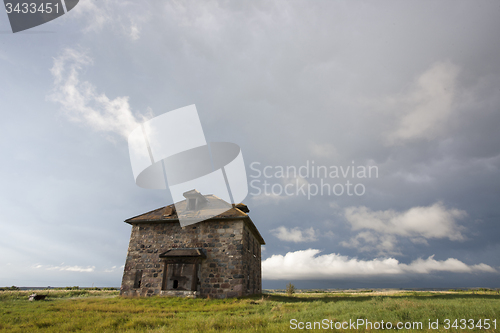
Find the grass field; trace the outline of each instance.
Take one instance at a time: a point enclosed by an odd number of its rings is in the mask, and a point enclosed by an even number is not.
[[[78,331],[101,332],[270,332],[301,331],[351,331],[360,332],[371,331],[364,326],[357,329],[341,328],[342,323],[362,319],[373,323],[389,322],[395,327],[398,322],[407,323],[422,322],[422,328],[394,330],[400,332],[468,332],[472,331],[495,332],[500,331],[500,295],[494,291],[456,292],[382,292],[369,290],[362,292],[342,292],[298,293],[290,297],[285,294],[275,292],[254,297],[221,300],[166,298],[125,298],[117,296],[118,291],[87,291],[83,290],[57,291],[35,291],[48,296],[46,300],[30,302],[27,297],[33,291],[0,291],[0,331],[17,332],[65,332]],[[316,329],[290,329],[292,319],[297,319],[296,325],[325,321],[334,330]],[[470,328],[472,322],[466,322],[466,329],[460,329],[460,319],[474,319],[474,329]],[[429,319],[433,322],[439,320],[439,329],[428,329]],[[490,329],[484,329],[485,319],[489,319]],[[493,326],[493,320],[497,321],[497,330]],[[447,318],[450,328],[445,330]],[[476,326],[480,318],[482,328]],[[458,318],[455,329],[452,322]],[[341,329],[336,330],[335,325]]]

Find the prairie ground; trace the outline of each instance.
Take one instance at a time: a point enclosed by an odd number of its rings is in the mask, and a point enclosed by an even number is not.
[[[29,302],[27,297],[33,291],[0,291],[0,331],[13,332],[69,332],[73,331],[104,332],[248,332],[325,331],[354,332],[377,331],[377,323],[387,329],[389,324],[394,331],[403,332],[467,332],[472,331],[495,332],[500,331],[500,295],[495,291],[481,291],[417,292],[389,291],[313,292],[297,293],[291,296],[274,291],[257,296],[234,299],[188,299],[155,297],[147,298],[120,298],[117,291],[86,291],[82,290],[60,291],[34,291],[48,296],[46,300]],[[429,321],[438,325],[436,329],[429,329]],[[411,328],[397,329],[398,322]],[[353,328],[352,323],[362,321],[362,325]]]

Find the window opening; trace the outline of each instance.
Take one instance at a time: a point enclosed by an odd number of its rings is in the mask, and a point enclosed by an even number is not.
[[[133,288],[139,288],[141,287],[143,271],[141,270],[137,270],[136,273],[135,277],[134,284]]]

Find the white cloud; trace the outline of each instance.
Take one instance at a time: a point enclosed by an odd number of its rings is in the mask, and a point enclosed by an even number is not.
[[[80,266],[67,266],[63,267],[55,268],[63,271],[82,272],[92,272],[95,270],[95,266],[82,267]]]
[[[326,144],[321,144],[313,142],[311,142],[309,147],[311,152],[313,156],[317,157],[338,158],[338,152],[335,146],[331,144],[325,143]]]
[[[379,211],[372,211],[368,208],[363,206],[359,207],[349,207],[344,210],[344,215],[346,219],[351,225],[352,230],[365,230],[349,240],[341,243],[343,246],[357,248],[361,251],[369,251],[375,248],[381,253],[386,253],[395,254],[399,252],[395,248],[397,241],[397,237],[406,237],[415,243],[426,243],[426,240],[434,238],[438,239],[447,238],[453,241],[465,240],[465,238],[462,233],[464,227],[458,225],[456,221],[463,218],[467,215],[465,211],[456,209],[447,209],[442,203],[438,202],[431,206],[423,207],[414,207],[404,212],[397,212],[393,210]]]
[[[270,231],[274,236],[283,241],[296,242],[294,243],[313,241],[317,240],[315,231],[312,227],[308,229],[304,230],[300,230],[300,228],[296,227],[290,230],[283,226],[277,228]]]
[[[110,267],[112,268],[106,269],[103,271],[106,273],[110,273],[115,272],[115,271],[117,267],[116,265],[114,266]]]
[[[447,209],[440,201],[431,206],[423,207],[414,207],[404,212],[400,213],[393,210],[379,211],[372,211],[368,208],[363,206],[359,207],[349,207],[345,209],[345,217],[351,224],[353,230],[370,229],[387,234],[391,234],[408,237],[415,236],[420,236],[426,238],[448,238],[451,240],[463,240],[464,236],[461,233],[462,227],[457,225],[456,220],[466,217],[466,211],[455,209]]]
[[[103,93],[98,93],[93,85],[87,81],[81,82],[78,76],[84,67],[92,64],[92,59],[85,53],[69,48],[64,50],[61,56],[54,59],[54,63],[51,72],[54,78],[54,87],[49,99],[62,105],[64,111],[70,120],[83,123],[96,131],[115,133],[127,138],[129,133],[138,126],[147,118],[143,115],[139,115],[137,120],[132,112],[128,101],[128,97],[118,97],[114,99],[110,99]]]
[[[62,265],[56,266],[46,266],[39,264],[37,264],[33,267],[38,269],[42,268],[44,268],[47,270],[57,270],[61,271],[80,272],[94,272],[95,268],[95,266],[89,266],[85,267],[79,266],[72,266],[64,265],[64,263],[60,264]]]
[[[393,235],[389,235],[379,234],[369,231],[362,231],[364,232],[359,232],[356,236],[352,237],[347,241],[341,241],[340,245],[350,248],[354,248],[360,252],[371,252],[375,251],[380,255],[384,254],[397,255],[403,254],[396,248],[397,244],[397,238]]]
[[[265,194],[261,188],[262,193],[258,195],[252,195],[252,192],[250,192],[251,197],[253,201],[260,205],[271,204],[277,205],[278,204],[288,199],[292,198],[291,196],[287,196],[274,194],[270,193],[269,194]]]
[[[134,41],[140,38],[140,23],[147,21],[151,15],[150,6],[145,2],[122,1],[116,0],[101,1],[97,0],[79,1],[79,3],[72,12],[74,18],[84,20],[85,28],[82,30],[87,33],[100,33],[105,27],[108,29],[116,29],[120,33]]]
[[[371,260],[360,260],[356,258],[351,258],[337,254],[331,254],[317,255],[322,251],[315,249],[309,249],[293,252],[289,252],[285,255],[274,255],[262,262],[263,276],[264,279],[273,280],[289,280],[294,279],[298,280],[313,279],[330,279],[360,277],[395,276],[409,274],[426,274],[437,272],[471,273],[476,272],[497,272],[494,268],[483,263],[475,265],[468,265],[456,259],[452,258],[443,261],[435,260],[433,255],[426,259],[418,259],[408,264],[404,264],[393,258],[378,258]]]
[[[387,98],[383,103],[385,108],[391,110],[397,116],[397,123],[396,127],[386,134],[387,143],[391,145],[401,144],[402,142],[415,139],[432,139],[441,134],[454,110],[453,104],[456,93],[456,80],[460,69],[455,65],[449,62],[439,62],[434,64],[416,79],[412,87],[407,93]]]
[[[106,6],[105,7],[105,2],[99,2],[96,0],[87,0],[85,1],[80,1],[79,3],[72,12],[75,17],[79,17],[83,16],[88,18],[88,24],[84,31],[97,31],[101,30],[104,25],[112,19]]]
[[[136,23],[132,23],[130,27],[130,38],[135,41],[136,40],[138,40],[140,36],[140,31],[139,27]]]

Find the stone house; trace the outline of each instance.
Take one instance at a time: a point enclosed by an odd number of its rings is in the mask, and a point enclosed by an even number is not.
[[[226,205],[228,210],[216,216],[195,224],[181,227],[176,210],[187,206],[189,202],[182,202],[157,209],[125,220],[132,228],[120,293],[124,296],[150,296],[154,295],[221,298],[236,297],[261,293],[261,247],[265,242],[254,224],[248,215],[250,209],[244,204],[231,205],[215,196],[207,195],[203,212],[210,212],[210,208]]]

